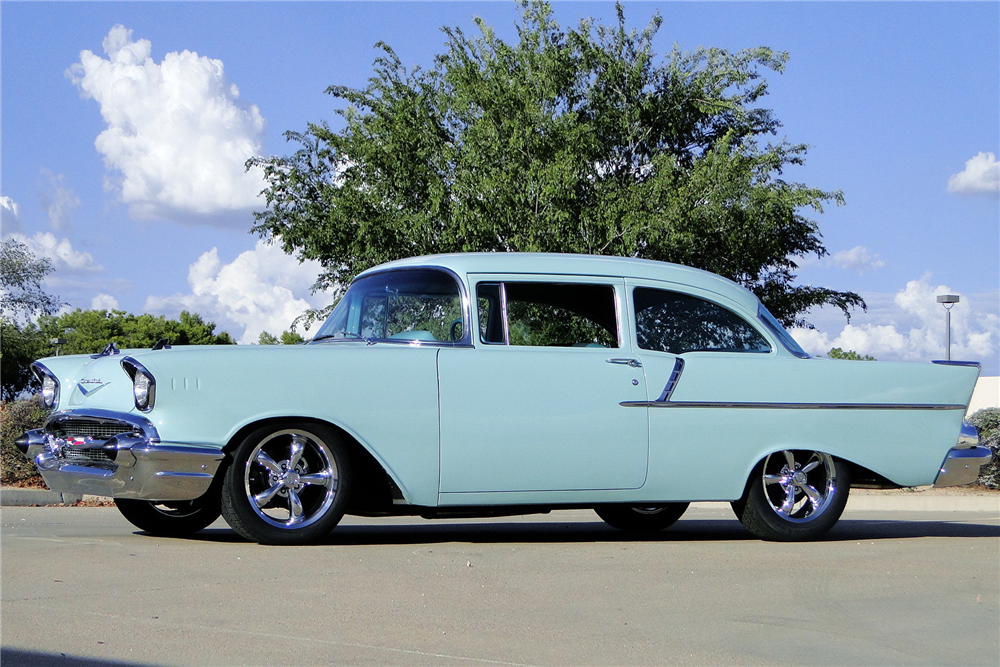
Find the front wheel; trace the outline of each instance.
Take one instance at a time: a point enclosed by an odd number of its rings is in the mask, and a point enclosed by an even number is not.
[[[849,466],[826,453],[801,450],[785,450],[769,455],[755,471],[742,498],[731,505],[739,519],[750,532],[762,539],[776,541],[800,541],[814,539],[828,531],[839,519],[846,505],[850,488]]]
[[[610,505],[595,507],[595,511],[601,519],[611,526],[617,529],[630,532],[656,531],[664,529],[675,523],[681,517],[688,507],[690,503],[669,503],[647,507],[623,505]]]
[[[176,537],[185,536],[201,530],[213,523],[220,515],[220,501],[217,492],[210,492],[199,498],[187,501],[172,501],[156,502],[128,499],[114,499],[115,505],[121,513],[130,523],[144,531],[153,535]]]
[[[244,538],[266,544],[303,544],[315,541],[330,532],[343,517],[350,486],[350,471],[347,450],[335,432],[330,428],[315,424],[303,423],[264,427],[250,434],[234,452],[233,462],[226,471],[222,491],[222,514],[231,527]]]

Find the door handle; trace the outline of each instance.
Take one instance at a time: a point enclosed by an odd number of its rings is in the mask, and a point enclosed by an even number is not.
[[[641,368],[642,366],[641,362],[636,359],[626,358],[614,358],[610,359],[606,359],[606,363],[626,365],[633,368]]]

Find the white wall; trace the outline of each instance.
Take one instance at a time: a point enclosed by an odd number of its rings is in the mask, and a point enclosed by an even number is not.
[[[982,408],[991,407],[1000,407],[1000,376],[994,376],[990,377],[979,377],[971,399],[967,414],[971,414]]]

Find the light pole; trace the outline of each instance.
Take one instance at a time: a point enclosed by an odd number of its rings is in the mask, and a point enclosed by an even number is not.
[[[950,319],[950,309],[961,300],[959,295],[944,294],[946,295],[937,295],[937,302],[942,304],[946,311],[946,360],[950,361],[951,336]]]

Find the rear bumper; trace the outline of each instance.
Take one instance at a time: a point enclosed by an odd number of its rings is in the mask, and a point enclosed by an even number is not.
[[[140,433],[119,434],[99,443],[89,442],[82,446],[41,429],[25,433],[16,444],[36,466],[49,488],[62,493],[87,494],[120,498],[159,501],[193,500],[207,492],[225,454],[218,448],[206,445],[161,442]]]
[[[975,446],[966,448],[954,448],[950,450],[934,482],[933,487],[943,487],[964,485],[974,483],[979,475],[980,467],[990,462],[992,455],[992,451],[988,447]]]

